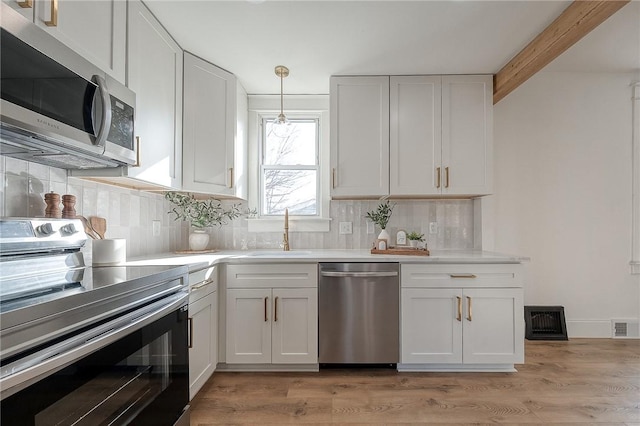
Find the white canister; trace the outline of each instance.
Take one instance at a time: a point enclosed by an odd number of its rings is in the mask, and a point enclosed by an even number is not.
[[[92,264],[95,266],[100,266],[117,265],[126,262],[126,239],[97,239],[92,241]]]

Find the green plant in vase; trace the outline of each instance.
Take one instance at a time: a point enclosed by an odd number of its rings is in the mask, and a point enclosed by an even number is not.
[[[391,205],[388,200],[383,203],[380,203],[375,210],[370,211],[366,213],[366,217],[381,228],[381,232],[378,236],[378,239],[385,239],[389,242],[390,237],[386,229],[388,223],[392,215],[395,204]]]
[[[424,234],[419,233],[414,231],[411,232],[407,234],[407,239],[409,240],[411,247],[416,247],[418,246],[420,242],[424,242]]]

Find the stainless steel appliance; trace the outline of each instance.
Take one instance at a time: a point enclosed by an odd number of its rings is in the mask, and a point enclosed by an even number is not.
[[[399,360],[399,265],[395,263],[320,263],[319,268],[319,364],[396,364]]]
[[[0,381],[0,425],[73,425],[124,424],[161,425],[188,424],[188,270],[186,266],[135,266],[85,267],[80,249],[85,243],[86,237],[80,220],[56,219],[0,219]]]
[[[82,169],[113,167],[135,163],[136,153],[134,147],[134,120],[135,94],[127,88],[41,29],[26,21],[2,2],[2,28],[0,38],[0,90],[1,94],[0,115],[0,154],[61,168]]]

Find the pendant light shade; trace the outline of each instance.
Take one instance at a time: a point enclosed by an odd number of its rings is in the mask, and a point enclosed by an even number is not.
[[[277,118],[273,122],[273,130],[276,135],[282,137],[286,137],[289,131],[290,122],[286,117],[284,113],[283,104],[283,79],[289,75],[289,69],[285,66],[279,65],[275,67],[275,73],[280,79],[280,107],[281,105],[280,113]]]

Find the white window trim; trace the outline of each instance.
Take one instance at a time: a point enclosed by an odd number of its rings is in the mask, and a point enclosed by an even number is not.
[[[311,217],[289,215],[289,232],[329,232],[331,220],[329,214],[330,186],[329,166],[329,95],[284,95],[285,115],[290,118],[302,118],[317,117],[319,121],[319,143],[318,158],[320,179],[319,177],[318,209],[319,215]],[[249,173],[248,206],[258,206],[260,194],[260,145],[262,136],[261,131],[262,118],[268,116],[277,116],[280,111],[280,99],[278,95],[249,95],[248,167]],[[248,232],[283,232],[283,218],[276,216],[259,217],[248,219]]]

